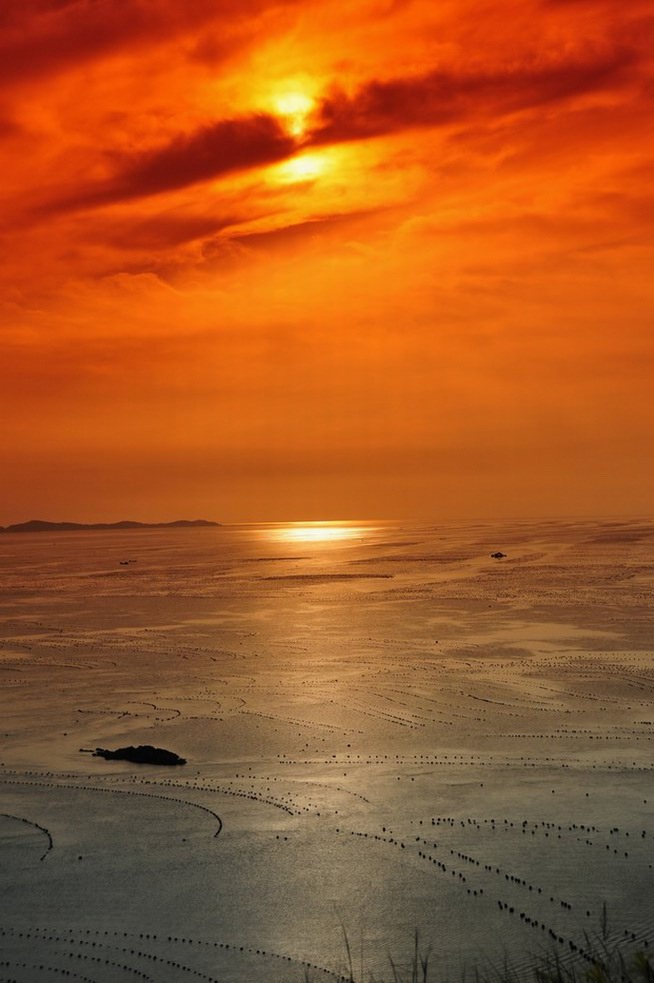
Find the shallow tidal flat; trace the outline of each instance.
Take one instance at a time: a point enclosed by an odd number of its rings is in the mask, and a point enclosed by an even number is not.
[[[347,972],[343,927],[347,929],[356,975],[389,975],[388,956],[408,961],[416,928],[439,978],[510,960],[520,972],[543,949],[574,959],[598,930],[606,901],[611,937],[630,951],[654,947],[654,523],[640,521],[524,522],[435,526],[369,522],[326,531],[274,525],[193,530],[4,535],[0,537],[0,678],[1,682],[0,861],[2,872],[0,979],[116,981],[333,981]],[[81,755],[79,749],[131,745],[167,747],[189,760],[183,768],[139,765]]]

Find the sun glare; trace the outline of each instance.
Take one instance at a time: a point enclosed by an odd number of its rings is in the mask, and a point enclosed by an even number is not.
[[[323,154],[304,154],[287,160],[276,168],[280,182],[287,183],[307,182],[317,179],[326,169],[326,160]]]
[[[274,529],[273,537],[288,542],[326,543],[360,538],[364,531],[362,527],[336,523],[311,522],[309,523],[295,523]]]
[[[287,128],[292,135],[299,138],[307,131],[307,119],[315,104],[313,99],[305,93],[296,91],[282,94],[275,98],[274,103],[276,112],[285,119]]]

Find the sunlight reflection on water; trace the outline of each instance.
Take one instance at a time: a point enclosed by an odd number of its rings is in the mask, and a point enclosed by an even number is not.
[[[299,543],[326,544],[350,540],[360,540],[370,535],[375,531],[375,527],[367,526],[355,523],[334,521],[313,521],[311,522],[298,522],[288,523],[269,528],[265,532],[266,538],[277,542]]]

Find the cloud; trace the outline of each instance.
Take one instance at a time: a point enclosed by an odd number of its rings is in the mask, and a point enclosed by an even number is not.
[[[177,136],[161,147],[128,157],[123,157],[114,177],[96,186],[59,199],[40,209],[45,212],[71,211],[133,199],[175,190],[233,172],[273,163],[289,156],[297,149],[296,141],[284,130],[280,122],[270,115],[260,114],[253,116],[224,120],[203,127],[191,133]]]
[[[12,118],[0,115],[0,140],[2,140],[16,136],[21,135],[22,131],[20,126]]]
[[[319,104],[311,131],[303,140],[290,135],[276,116],[265,113],[219,120],[189,133],[176,135],[163,145],[134,154],[113,154],[114,174],[105,181],[62,196],[36,210],[38,214],[74,211],[165,193],[235,172],[272,164],[294,155],[302,146],[345,143],[417,128],[435,127],[496,117],[522,110],[535,108],[623,83],[638,61],[636,49],[626,45],[610,49],[592,50],[583,56],[527,62],[507,68],[466,73],[440,69],[418,76],[366,82],[352,96],[335,87]]]
[[[121,250],[132,251],[137,250],[165,250],[216,234],[240,221],[238,216],[210,216],[157,215],[141,221],[125,220],[108,225],[102,231],[102,238],[104,242]]]
[[[265,231],[245,232],[231,237],[232,241],[240,244],[249,250],[273,251],[280,246],[288,253],[297,250],[304,252],[314,243],[319,249],[334,236],[341,236],[345,233],[357,228],[372,216],[379,213],[378,209],[362,209],[341,214],[313,216],[303,221]]]
[[[490,115],[501,115],[571,98],[622,83],[640,58],[635,48],[625,45],[609,49],[591,50],[584,57],[552,59],[549,63],[538,58],[508,67],[469,72],[439,69],[419,76],[366,82],[352,96],[337,88],[321,102],[310,141],[317,144],[365,139],[415,127],[432,127]]]
[[[183,4],[176,0],[69,0],[20,0],[20,2],[3,4],[0,14],[0,81],[36,78],[68,68],[73,64],[89,61],[122,48],[146,45],[163,38],[182,35],[195,30],[218,18],[224,31],[230,22],[244,20],[272,6],[271,0],[241,0],[237,5],[229,0],[196,0]]]

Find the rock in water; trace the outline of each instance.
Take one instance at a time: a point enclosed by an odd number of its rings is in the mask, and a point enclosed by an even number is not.
[[[108,760],[125,760],[133,762],[160,765],[184,765],[187,761],[173,752],[162,748],[157,748],[150,745],[140,745],[138,746],[130,746],[113,750],[98,748],[93,752],[93,756],[102,757]]]

